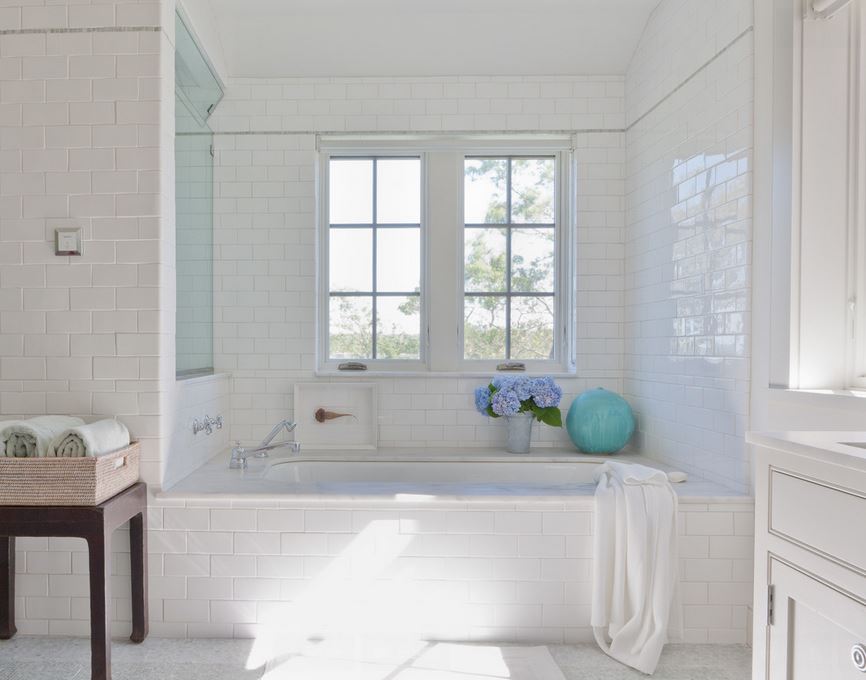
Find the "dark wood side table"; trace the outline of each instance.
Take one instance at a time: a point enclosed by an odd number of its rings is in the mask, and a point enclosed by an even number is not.
[[[16,634],[14,605],[15,565],[15,537],[82,537],[88,542],[89,558],[92,680],[111,680],[110,652],[110,617],[111,540],[113,531],[129,521],[131,561],[132,601],[132,641],[138,643],[144,640],[148,633],[147,586],[147,539],[146,535],[147,493],[146,484],[139,482],[97,506],[0,506],[0,639],[10,639]]]

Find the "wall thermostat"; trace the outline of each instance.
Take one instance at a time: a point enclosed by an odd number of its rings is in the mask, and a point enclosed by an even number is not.
[[[81,233],[81,228],[59,228],[55,230],[56,237],[55,248],[55,254],[58,256],[79,256],[82,254]]]

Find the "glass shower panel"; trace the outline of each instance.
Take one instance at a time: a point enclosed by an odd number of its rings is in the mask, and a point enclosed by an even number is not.
[[[223,96],[223,88],[204,52],[200,48],[192,34],[179,14],[176,17],[175,89],[177,93],[185,102],[192,115],[204,124]]]
[[[177,133],[175,143],[176,175],[176,274],[177,278],[176,337],[176,368],[179,378],[213,371],[213,158],[211,154],[213,136],[209,129],[196,121],[179,98],[176,102]]]
[[[176,184],[176,369],[179,378],[213,373],[213,136],[206,120],[222,97],[222,86],[202,51],[178,14],[175,62],[176,122],[175,150]]]

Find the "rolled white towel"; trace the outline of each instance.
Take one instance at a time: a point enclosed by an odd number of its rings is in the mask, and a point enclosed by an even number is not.
[[[2,435],[6,440],[6,457],[47,457],[52,439],[65,430],[85,424],[81,418],[66,416],[39,416],[28,420],[21,421],[5,427]]]
[[[56,435],[51,443],[48,455],[54,457],[95,457],[113,452],[130,445],[130,437],[128,429],[124,424],[112,419],[105,419],[93,423],[74,426],[68,428]]]
[[[13,425],[17,424],[20,421],[14,420],[9,420],[5,421],[0,421],[0,457],[6,457],[6,443],[8,435],[7,429]]]

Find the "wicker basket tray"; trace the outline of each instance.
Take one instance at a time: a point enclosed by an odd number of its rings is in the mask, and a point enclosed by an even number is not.
[[[93,506],[101,503],[139,480],[140,445],[134,441],[130,446],[100,457],[62,458],[0,458],[0,506],[46,506],[50,505],[69,506]]]

